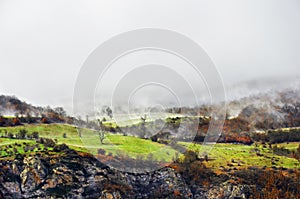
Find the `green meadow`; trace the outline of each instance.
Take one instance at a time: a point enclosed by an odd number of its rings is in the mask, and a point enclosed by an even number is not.
[[[2,136],[6,133],[11,133],[15,135],[22,129],[26,129],[28,134],[34,132],[38,132],[40,137],[55,139],[58,144],[64,143],[68,145],[69,147],[78,151],[91,153],[95,155],[98,153],[98,149],[104,149],[106,154],[117,155],[126,155],[135,158],[140,158],[145,159],[150,157],[155,160],[160,161],[170,162],[176,157],[182,158],[179,152],[174,149],[170,146],[131,136],[125,136],[118,134],[106,133],[105,138],[102,145],[100,142],[99,136],[97,132],[89,129],[81,129],[81,138],[75,126],[59,124],[37,124],[31,125],[27,124],[22,126],[12,127],[0,127],[0,136]],[[245,168],[250,166],[269,167],[300,168],[300,163],[295,159],[289,157],[277,155],[273,153],[272,149],[267,146],[259,144],[248,145],[236,144],[228,144],[218,143],[210,147],[205,147],[199,144],[180,142],[178,144],[198,153],[202,158],[205,151],[209,161],[205,162],[208,167],[215,168]],[[8,145],[12,145],[17,144],[16,150],[20,153],[25,153],[22,148],[25,142],[31,145],[37,144],[32,140],[24,140],[4,138],[0,138],[0,147],[2,148]],[[289,150],[296,150],[300,143],[284,143],[282,144],[277,144],[277,147],[283,147]],[[1,150],[1,156],[6,156],[9,154]],[[43,146],[39,146],[39,150],[43,150]]]

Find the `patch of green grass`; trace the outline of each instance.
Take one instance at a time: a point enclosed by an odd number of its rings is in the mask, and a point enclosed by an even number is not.
[[[105,121],[107,122],[103,122],[103,126],[104,125],[107,127],[111,127],[116,128],[117,127],[117,123],[114,121]]]
[[[175,154],[176,154],[176,150],[175,150],[168,146],[154,142],[150,140],[142,139],[136,137],[119,135],[119,134],[107,134],[102,145],[98,136],[96,132],[90,132],[89,134],[85,134],[82,136],[82,140],[86,148],[93,154],[97,154],[97,149],[104,149],[108,155],[110,153],[113,155],[125,154],[133,158],[142,157],[140,158],[146,159],[151,152],[152,158],[156,160],[165,161],[171,161]]]
[[[249,145],[235,144],[230,144],[216,143],[208,153],[208,157],[212,159],[206,163],[208,167],[216,168],[223,167],[227,168],[232,167],[239,168],[243,168],[251,166],[265,167],[270,167],[275,166],[273,167],[296,168],[300,168],[300,163],[295,159],[283,156],[280,156],[273,153],[272,149],[265,147],[262,145],[254,146],[256,145],[247,146]],[[186,146],[191,150],[195,151],[206,152],[201,145],[197,144],[181,143],[181,144]]]
[[[272,146],[277,145],[279,147],[284,147],[286,149],[291,150],[295,150],[300,146],[300,142],[292,142],[288,143],[285,143],[275,144]]]
[[[139,116],[135,115],[132,115],[129,120],[128,117],[128,115],[124,116],[124,119],[120,114],[118,117],[117,115],[118,121],[116,124],[115,120],[107,118],[106,117],[107,121],[103,122],[104,125],[108,127],[112,127],[115,128],[118,126],[122,127],[136,125],[142,122]],[[185,117],[181,114],[169,113],[152,113],[150,117],[148,114],[146,122],[148,122],[146,123],[152,122],[158,119],[163,119],[179,117]],[[141,114],[140,116],[145,116]]]
[[[30,134],[33,132],[38,132],[40,137],[50,138],[53,139],[57,139],[58,143],[74,144],[78,145],[82,145],[82,143],[78,134],[77,130],[75,126],[59,124],[27,124],[25,125],[13,127],[0,127],[3,136],[6,129],[7,133],[12,133],[16,135],[21,129],[26,129],[28,133],[26,134]],[[63,133],[66,133],[67,138],[63,138]],[[85,131],[89,131],[86,129],[82,130]]]
[[[16,118],[15,116],[11,116],[5,115],[1,117],[9,119]]]
[[[80,138],[75,126],[59,124],[40,124],[36,125],[28,125],[13,127],[0,127],[3,136],[5,130],[9,133],[17,134],[20,129],[26,129],[29,134],[33,132],[39,132],[40,137],[44,137],[48,138],[57,139],[58,144],[65,143],[71,148],[83,152],[89,152],[95,155],[98,153],[98,149],[104,149],[108,155],[110,153],[114,155],[125,154],[133,158],[141,157],[145,159],[151,153],[154,160],[157,160],[170,162],[178,153],[177,151],[169,146],[157,143],[150,140],[142,139],[136,137],[107,133],[105,135],[104,143],[101,145],[98,133],[92,130],[86,129],[81,130],[82,137]],[[219,143],[213,146],[212,150],[208,147],[202,146],[198,144],[193,144],[184,142],[180,142],[179,144],[202,154],[206,151],[209,152],[207,157],[212,158],[205,164],[209,167],[216,168],[222,167],[229,168],[243,168],[251,166],[270,167],[300,168],[299,160],[274,154],[272,150],[268,146],[264,148],[263,145],[250,145],[252,146],[237,144],[223,144]],[[7,145],[20,142],[33,142],[35,141],[26,140],[8,139],[4,138],[0,140],[0,145]],[[299,143],[277,144],[280,147],[284,147],[290,150],[295,150],[299,145]],[[67,134],[66,138],[62,137],[65,132]]]
[[[29,154],[35,152],[42,151],[45,149],[44,145],[40,144],[36,144],[36,142],[31,140],[20,140],[16,139],[0,138],[0,157],[15,156],[13,155],[20,154]],[[25,150],[26,147],[30,147],[34,149],[32,150],[25,151]]]
[[[29,140],[24,140],[14,139],[4,138],[0,138],[0,147],[6,145],[8,145],[18,143],[35,143],[35,141]]]
[[[108,133],[105,134],[104,144],[101,144],[98,133],[92,130],[86,129],[81,130],[82,137],[79,137],[78,132],[75,126],[58,124],[39,124],[37,125],[28,125],[12,127],[1,127],[0,129],[3,135],[4,130],[11,133],[16,134],[22,129],[26,129],[30,135],[33,132],[39,132],[39,136],[53,139],[57,139],[58,144],[65,143],[71,148],[83,152],[90,152],[96,156],[98,149],[104,149],[108,155],[108,153],[115,155],[122,153],[134,158],[140,156],[145,159],[151,152],[153,156],[153,159],[163,161],[171,161],[176,152],[175,150],[168,146],[147,140],[134,137]],[[66,138],[62,137],[65,132],[66,134]]]

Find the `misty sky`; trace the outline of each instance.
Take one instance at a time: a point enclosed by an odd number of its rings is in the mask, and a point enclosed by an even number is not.
[[[145,27],[170,29],[188,36],[204,48],[218,68],[230,97],[230,89],[247,83],[256,88],[261,88],[263,83],[275,85],[277,81],[300,81],[300,0],[294,0],[209,0],[205,1],[197,0],[148,0],[121,0],[117,1],[111,0],[102,1],[96,0],[82,1],[72,0],[30,0],[24,1],[0,0],[0,94],[12,94],[35,105],[65,105],[70,112],[75,81],[78,73],[83,63],[91,52],[104,41],[122,32]]]

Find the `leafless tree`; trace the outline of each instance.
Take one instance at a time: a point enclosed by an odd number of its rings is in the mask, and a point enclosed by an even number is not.
[[[103,130],[103,121],[102,121],[99,119],[97,120],[99,125],[98,133],[101,144],[103,144],[103,142],[105,138],[105,134]]]

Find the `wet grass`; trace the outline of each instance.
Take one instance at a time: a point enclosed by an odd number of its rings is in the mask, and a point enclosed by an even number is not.
[[[212,147],[210,151],[207,150],[208,156],[211,160],[205,163],[207,166],[213,168],[218,168],[222,167],[227,168],[246,168],[251,166],[266,167],[277,167],[292,168],[296,168],[300,169],[300,163],[296,159],[277,155],[273,153],[272,149],[268,148],[268,147],[261,144],[254,144],[249,146],[240,144],[229,144],[217,143]],[[180,143],[186,146],[190,149],[194,151],[200,151],[200,153],[205,152],[200,144],[196,144]],[[288,148],[295,149],[295,146],[299,146],[299,143],[292,143],[290,147],[289,144],[281,144]]]
[[[82,129],[81,133],[83,137],[79,137],[78,132],[75,126],[58,124],[39,124],[37,125],[28,125],[13,127],[1,127],[0,130],[1,131],[0,135],[4,135],[4,132],[16,134],[22,129],[26,129],[30,135],[33,132],[39,132],[40,137],[52,138],[57,140],[58,144],[65,143],[71,148],[81,152],[89,152],[95,155],[98,153],[98,149],[104,149],[107,154],[117,155],[124,154],[134,158],[140,158],[145,159],[150,157],[155,160],[170,162],[178,153],[177,151],[169,146],[148,140],[130,136],[125,136],[118,134],[105,133],[104,143],[101,145],[98,133],[95,131],[87,129]],[[246,168],[251,166],[268,167],[275,167],[296,168],[300,169],[300,163],[295,159],[274,154],[272,150],[267,146],[259,145],[224,144],[219,143],[210,148],[211,147],[205,148],[199,144],[180,142],[179,144],[199,153],[203,158],[203,153],[207,151],[208,155],[209,161],[205,163],[208,167],[214,168],[218,168],[222,167],[227,168]],[[0,141],[0,146],[9,145],[17,143],[22,143],[26,142],[33,145],[36,141],[28,140],[24,140],[1,138]],[[289,150],[296,150],[300,143],[283,143],[281,144],[277,144],[278,147],[284,147]],[[21,148],[17,150],[23,153]],[[65,132],[66,137],[62,137]]]

